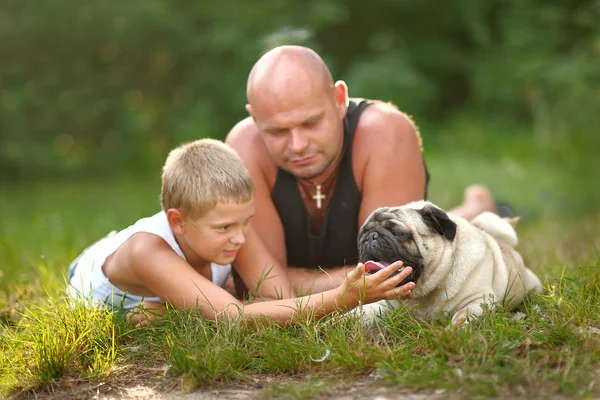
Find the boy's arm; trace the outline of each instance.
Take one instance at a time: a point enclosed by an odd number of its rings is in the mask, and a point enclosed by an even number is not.
[[[129,256],[130,266],[140,285],[146,287],[155,295],[179,308],[197,308],[202,316],[209,319],[218,319],[227,314],[230,318],[242,315],[252,318],[267,317],[280,324],[292,323],[297,315],[320,317],[336,310],[345,310],[358,305],[360,301],[367,303],[383,299],[391,299],[408,295],[414,286],[412,282],[399,287],[395,286],[408,275],[412,268],[406,268],[396,276],[389,277],[402,266],[401,262],[396,263],[382,271],[368,276],[362,264],[349,273],[343,285],[336,289],[310,296],[272,301],[267,301],[244,305],[224,290],[199,274],[184,260],[172,251],[169,245],[160,238],[149,235],[145,239],[136,241],[136,245],[131,248]]]
[[[129,247],[127,256],[129,267],[137,284],[146,288],[156,296],[180,309],[197,308],[202,316],[211,319],[215,319],[231,305],[241,307],[241,303],[225,290],[204,277],[182,258],[174,252],[172,248],[160,237],[149,234],[137,234]]]
[[[362,303],[366,304],[383,299],[390,300],[409,295],[416,284],[410,282],[400,287],[395,287],[413,271],[409,266],[395,276],[390,276],[402,266],[402,262],[396,262],[389,267],[374,274],[368,275],[363,264],[360,264],[348,273],[344,283],[335,289],[302,297],[251,304],[244,307],[243,312],[245,316],[253,319],[267,317],[276,322],[283,325],[293,323],[298,315],[311,318],[320,318],[336,311],[346,311],[357,306]]]
[[[288,275],[293,285],[294,294],[305,294],[321,292],[335,288],[342,284],[345,279],[348,272],[357,266],[355,265],[349,265],[351,266],[336,267],[325,269],[312,269],[296,267],[288,267]]]

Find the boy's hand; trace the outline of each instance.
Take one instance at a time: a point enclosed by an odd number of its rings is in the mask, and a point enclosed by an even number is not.
[[[412,267],[406,267],[401,271],[398,270],[403,266],[403,261],[396,261],[387,267],[375,273],[371,274],[367,274],[364,264],[359,263],[355,269],[348,273],[345,281],[342,287],[342,296],[350,295],[354,298],[358,299],[360,303],[366,304],[381,300],[390,300],[408,296],[415,287],[415,282],[409,282],[401,286],[395,287],[412,272]],[[400,271],[393,277],[392,275],[396,271]]]
[[[131,309],[127,312],[126,319],[129,323],[134,324],[136,328],[146,327],[152,319],[153,320],[165,314],[166,312],[166,305],[155,302],[147,301],[143,301],[139,306]]]

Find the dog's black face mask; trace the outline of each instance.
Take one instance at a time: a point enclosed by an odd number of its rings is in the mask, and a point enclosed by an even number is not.
[[[359,255],[359,261],[363,263],[369,260],[380,262],[384,264],[390,264],[398,260],[402,260],[405,266],[412,266],[412,273],[399,284],[402,285],[411,281],[416,283],[423,272],[423,257],[413,235],[438,234],[449,240],[453,240],[456,233],[456,224],[448,218],[447,214],[437,207],[427,204],[421,209],[403,209],[399,207],[385,207],[375,210],[360,229],[357,240]],[[424,232],[417,232],[414,224],[409,223],[415,218],[421,218],[424,225],[420,228]]]
[[[359,254],[359,261],[363,263],[370,260],[380,262],[384,264],[390,264],[399,260],[403,261],[404,266],[410,266],[412,270],[411,274],[398,285],[402,285],[409,282],[416,282],[421,275],[423,267],[422,258],[414,242],[412,233],[401,224],[398,221],[396,213],[390,212],[391,208],[385,207],[374,211],[359,231],[357,242]]]

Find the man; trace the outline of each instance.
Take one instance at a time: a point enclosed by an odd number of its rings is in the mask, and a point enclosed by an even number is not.
[[[425,198],[428,178],[421,150],[421,138],[411,119],[392,105],[377,101],[349,101],[347,85],[342,81],[334,82],[329,70],[321,58],[312,50],[299,46],[280,46],[266,53],[252,68],[247,83],[248,112],[251,116],[236,124],[225,141],[236,150],[249,170],[256,187],[256,214],[251,221],[268,249],[280,264],[289,266],[290,278],[297,290],[318,292],[338,286],[346,274],[344,266],[356,264],[358,256],[356,242],[358,230],[370,213],[378,207],[403,204]],[[465,202],[453,212],[470,219],[484,210],[494,210],[494,201],[484,187],[474,186],[465,191]]]

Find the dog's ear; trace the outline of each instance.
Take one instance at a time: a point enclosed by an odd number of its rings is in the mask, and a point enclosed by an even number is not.
[[[520,220],[520,216],[515,216],[517,217],[504,217],[503,219],[507,221],[513,228],[516,228],[516,226],[519,220]]]
[[[426,204],[422,209],[418,210],[427,226],[441,235],[450,240],[453,240],[456,234],[456,223],[453,222],[444,211],[430,204]]]

